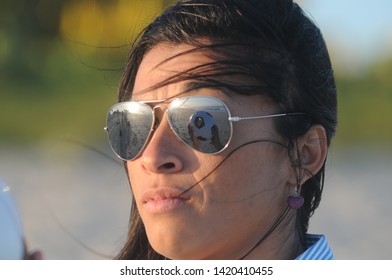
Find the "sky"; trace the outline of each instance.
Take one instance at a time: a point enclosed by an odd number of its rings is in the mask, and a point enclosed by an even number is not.
[[[375,59],[383,59],[387,54],[392,55],[392,0],[303,0],[299,2],[301,6],[314,20],[323,32],[327,44],[333,48],[333,52],[336,56],[335,63],[344,64],[352,63],[351,67],[365,65],[371,62]]]

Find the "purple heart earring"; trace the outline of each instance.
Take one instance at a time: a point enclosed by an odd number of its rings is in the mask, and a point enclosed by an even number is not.
[[[298,194],[299,185],[296,189],[294,195],[288,197],[287,202],[289,207],[293,209],[298,209],[302,207],[304,203],[304,198]]]
[[[295,193],[287,198],[288,207],[295,210],[299,209],[303,206],[304,202],[304,198],[299,194],[300,190],[300,185],[301,177],[296,168],[303,169],[301,164],[300,161],[294,161],[293,165],[294,171],[294,172],[296,175],[296,182]]]
[[[302,197],[297,194],[293,196],[289,196],[287,200],[288,204],[289,207],[293,209],[298,209],[302,207],[304,203],[304,198]]]

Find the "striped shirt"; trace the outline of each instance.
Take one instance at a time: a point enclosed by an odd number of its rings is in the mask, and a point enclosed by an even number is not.
[[[297,257],[296,260],[333,260],[334,258],[333,253],[326,239],[325,235],[307,234],[305,234],[305,245],[304,243],[305,250],[302,254]]]

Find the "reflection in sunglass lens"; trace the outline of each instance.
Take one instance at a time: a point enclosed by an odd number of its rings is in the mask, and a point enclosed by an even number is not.
[[[124,103],[120,103],[116,105],[109,111],[107,119],[107,130],[110,144],[115,153],[123,160],[130,160],[135,158],[143,148],[147,141],[153,124],[153,114],[151,108],[145,104],[134,102],[128,102]]]
[[[188,98],[182,98],[174,101],[169,105],[167,113],[168,115],[170,125],[180,139],[191,147],[200,152],[212,154],[220,152],[229,142],[231,134],[231,123],[228,119],[229,115],[228,109],[224,103],[217,99],[208,97],[190,97]]]

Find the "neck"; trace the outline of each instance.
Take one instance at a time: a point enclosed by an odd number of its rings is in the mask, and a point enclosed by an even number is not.
[[[302,253],[303,249],[298,233],[295,229],[295,216],[296,212],[289,209],[285,209],[290,212],[285,211],[275,224],[271,228],[267,233],[263,235],[252,249],[240,259],[272,259],[279,259],[283,260],[288,259],[294,259]]]

